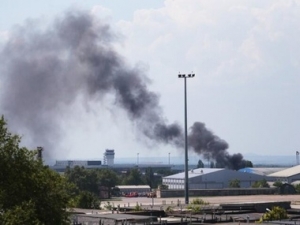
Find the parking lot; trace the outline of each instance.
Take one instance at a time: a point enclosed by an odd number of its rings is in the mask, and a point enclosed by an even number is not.
[[[200,197],[190,197],[189,199],[190,203],[193,199],[199,198],[213,205],[217,205],[227,203],[232,203],[255,202],[278,201],[290,201],[292,205],[296,207],[296,208],[300,207],[300,195],[250,195],[246,196],[222,196],[204,197],[198,196]],[[112,199],[112,203],[115,205],[121,204],[119,205],[122,206],[126,205],[129,206],[133,206],[137,204],[148,205],[161,205],[178,204],[176,203],[184,204],[184,198],[157,198],[137,197],[123,197],[119,199]]]

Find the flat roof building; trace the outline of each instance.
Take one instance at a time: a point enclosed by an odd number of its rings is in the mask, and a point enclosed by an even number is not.
[[[221,168],[199,168],[188,171],[188,177],[189,189],[219,189],[226,188],[230,187],[230,182],[233,180],[239,180],[241,188],[251,187],[255,182],[260,180],[267,179],[267,177],[263,175],[254,174],[242,172]],[[168,189],[176,190],[180,190],[184,189],[185,173],[179,173],[169,176],[163,177],[163,184],[168,186]]]

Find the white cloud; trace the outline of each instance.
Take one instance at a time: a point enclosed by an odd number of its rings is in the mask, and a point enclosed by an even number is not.
[[[283,142],[273,140],[272,135],[276,136],[282,135],[282,139],[289,138],[287,130],[293,130],[290,135],[296,138],[296,127],[292,123],[288,123],[289,128],[275,133],[271,118],[265,115],[269,112],[277,111],[291,116],[300,111],[296,105],[285,108],[275,105],[274,101],[279,101],[283,104],[287,101],[297,102],[296,94],[300,83],[299,75],[300,43],[299,39],[300,31],[299,23],[300,19],[300,1],[285,0],[281,1],[241,1],[237,0],[225,1],[212,0],[208,1],[190,0],[166,0],[164,7],[157,9],[150,9],[136,10],[133,21],[122,21],[117,25],[127,37],[124,43],[123,53],[133,62],[138,61],[149,63],[149,75],[154,81],[154,89],[161,93],[163,105],[168,118],[181,120],[181,105],[177,102],[172,101],[182,90],[182,83],[175,80],[177,71],[186,72],[193,70],[198,77],[189,83],[189,91],[193,93],[189,98],[191,111],[198,115],[190,116],[207,122],[209,127],[227,137],[229,142],[236,146],[232,151],[251,151],[256,145],[263,145],[266,152],[278,148]],[[243,140],[247,141],[249,146],[245,147],[237,137],[241,133],[233,133],[238,126],[249,127]],[[215,101],[214,109],[220,113],[216,115],[206,113],[203,108]],[[257,118],[253,116],[252,110],[259,110],[262,104],[266,113]],[[250,131],[258,133],[252,142],[246,139]],[[237,98],[238,105],[231,105],[229,111],[227,102]],[[248,118],[244,118],[235,113],[238,111],[244,113],[250,112]],[[259,123],[266,124],[267,128],[264,132],[260,131]],[[279,114],[273,117],[273,121],[282,119]],[[279,97],[282,92],[286,93],[284,97]],[[270,132],[268,137],[264,136],[266,132]],[[209,96],[206,100],[200,96]],[[263,144],[263,136],[267,139]],[[256,127],[252,126],[255,120]],[[179,112],[175,116],[174,111]],[[287,86],[291,90],[286,90]]]
[[[189,124],[196,120],[202,121],[218,135],[228,141],[232,152],[246,152],[257,151],[278,154],[284,149],[293,149],[300,144],[298,138],[300,130],[298,129],[300,108],[298,101],[300,78],[300,37],[300,0],[253,0],[249,1],[233,0],[165,0],[162,8],[139,8],[132,14],[127,12],[126,19],[113,20],[114,13],[121,11],[122,4],[116,4],[115,8],[106,8],[100,5],[96,5],[90,9],[91,13],[111,24],[116,33],[122,33],[121,43],[115,43],[118,51],[132,64],[142,62],[146,72],[153,81],[151,88],[161,96],[161,103],[167,119],[171,122],[176,121],[183,123],[183,85],[182,80],[177,79],[177,72],[187,73],[192,71],[196,72],[196,78],[188,81],[188,100]],[[104,145],[111,149],[111,136],[115,135],[116,139],[115,147],[118,152],[118,158],[122,154],[126,157],[127,151],[119,152],[120,148],[129,149],[144,148],[136,143],[132,125],[128,121],[122,124],[123,117],[112,116],[109,109],[99,113],[101,119],[97,120],[97,113],[91,117],[82,110],[78,115],[86,115],[80,121],[89,121],[86,125],[82,122],[77,126],[76,118],[65,126],[82,127],[90,132],[76,130],[75,135],[79,138],[74,140],[73,134],[68,134],[66,145],[72,148],[82,149],[86,138],[90,149],[97,153],[98,149],[89,143],[99,143],[99,149],[103,151]],[[147,155],[167,155],[171,147],[163,146],[156,151],[152,151]],[[0,40],[7,40],[8,32],[0,32]],[[119,12],[117,18],[123,18]],[[124,135],[124,130],[129,132]],[[99,135],[101,139],[97,142]]]
[[[0,31],[0,43],[4,43],[5,42],[9,39],[9,32],[7,31]]]
[[[112,11],[109,9],[100,5],[94,5],[91,10],[91,14],[97,17],[102,19],[103,20],[107,21],[107,22],[111,20],[112,16]]]

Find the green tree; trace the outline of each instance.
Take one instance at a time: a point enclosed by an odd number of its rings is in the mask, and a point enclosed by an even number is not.
[[[254,188],[269,188],[270,187],[266,180],[264,178],[263,180],[257,181],[251,186]]]
[[[68,224],[69,218],[66,209],[71,198],[69,192],[71,185],[62,177],[57,173],[44,166],[40,160],[36,160],[37,152],[19,146],[21,139],[19,136],[11,134],[8,130],[3,115],[0,120],[0,212],[0,224],[25,224],[24,220],[33,222],[28,224]],[[17,221],[22,221],[21,223]]]
[[[135,169],[130,170],[129,175],[124,178],[123,183],[125,185],[141,185],[145,184],[145,183],[142,178],[142,176],[140,172],[137,168],[133,168]]]
[[[86,192],[90,192],[90,196],[98,196],[99,199],[100,187],[105,187],[108,189],[109,193],[109,198],[111,195],[111,188],[115,186],[119,181],[119,179],[117,175],[114,171],[107,169],[87,169],[83,167],[76,166],[73,168],[67,168],[65,175],[66,179],[70,182],[71,182],[77,187],[77,191],[76,193],[81,196],[87,196]],[[75,200],[75,205],[78,204],[83,204],[76,201]],[[82,202],[83,201],[89,198],[82,198]],[[89,205],[88,201],[87,203],[83,203],[86,205]],[[81,205],[77,205],[78,208]]]
[[[19,205],[7,210],[6,211],[1,218],[1,224],[29,224],[42,225],[41,220],[40,222],[37,218],[38,216],[36,213],[35,208],[36,208],[33,202],[31,201],[27,201],[29,202],[23,202]]]
[[[78,197],[78,202],[77,207],[81,208],[90,209],[99,209],[100,205],[100,201],[98,197],[94,194],[90,192],[86,191],[81,191]]]
[[[298,194],[300,193],[300,184],[298,184],[294,185],[294,187],[295,189]]]
[[[163,177],[175,174],[176,172],[172,170],[169,168],[161,168],[163,169],[158,169],[155,171],[153,172],[155,172],[161,176],[163,176]]]
[[[153,171],[151,167],[150,167],[146,169],[145,174],[145,183],[151,187],[149,188],[153,188],[154,186],[155,180]]]
[[[231,180],[229,184],[230,187],[233,188],[240,188],[240,180],[236,179],[232,180]]]
[[[277,181],[275,182],[274,182],[273,186],[276,187],[280,188],[283,184],[281,181]]]
[[[253,163],[251,161],[247,160],[243,160],[243,168],[244,168],[248,167],[253,168]],[[241,168],[240,167],[240,169],[241,169]]]
[[[108,169],[100,169],[102,170],[97,170],[97,175],[100,186],[107,187],[109,191],[109,199],[111,196],[112,188],[116,186],[119,182],[119,178],[117,174],[113,171]]]
[[[202,160],[198,160],[197,168],[204,168],[204,164]]]
[[[97,176],[98,176],[95,170],[88,170],[83,167],[77,166],[76,166],[72,169],[68,167],[65,173],[65,176],[68,181],[73,183],[74,184],[75,184],[78,189],[78,195],[80,191],[87,191],[95,194],[98,195],[99,191],[99,180]]]
[[[266,221],[279,220],[286,219],[288,218],[286,210],[280,207],[276,206],[271,209],[273,210],[270,210],[264,214],[262,216],[259,221],[260,223]]]

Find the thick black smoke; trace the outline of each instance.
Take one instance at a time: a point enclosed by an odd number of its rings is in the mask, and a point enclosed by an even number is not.
[[[141,72],[134,68],[129,68],[120,56],[116,53],[112,47],[114,36],[108,25],[100,23],[88,13],[75,11],[66,13],[64,17],[56,20],[52,27],[40,31],[33,23],[18,28],[13,32],[9,41],[1,53],[1,61],[5,76],[5,82],[1,105],[10,121],[18,126],[27,128],[33,138],[33,142],[40,143],[47,149],[53,149],[60,138],[59,125],[61,118],[61,111],[76,100],[79,95],[84,95],[87,101],[99,100],[104,94],[112,93],[115,97],[116,104],[125,109],[130,119],[135,121],[141,132],[149,138],[156,141],[176,144],[181,143],[181,129],[177,124],[167,125],[164,120],[158,102],[158,96],[147,89],[147,79]]]
[[[205,159],[211,160],[211,159],[215,161],[218,168],[222,168],[225,167],[237,170],[238,169],[243,167],[245,163],[245,160],[243,160],[243,156],[239,153],[238,154],[230,155],[227,150],[229,146],[227,142],[221,139],[212,132],[206,128],[205,124],[200,122],[195,122],[191,128],[191,131],[188,140],[189,146],[197,153],[204,156]]]
[[[24,26],[16,28],[11,34],[10,38],[0,54],[2,72],[1,77],[4,82],[1,102],[1,106],[7,119],[16,126],[27,129],[27,136],[32,137],[32,142],[41,144],[47,149],[53,149],[49,157],[55,156],[55,146],[63,135],[60,131],[61,116],[66,108],[78,100],[78,96],[89,102],[98,101],[108,93],[114,95],[116,104],[125,110],[131,120],[135,122],[142,134],[156,142],[172,144],[178,147],[183,147],[183,137],[182,128],[176,124],[167,124],[162,115],[158,95],[148,90],[148,79],[137,69],[129,67],[121,56],[117,54],[112,46],[114,35],[109,26],[101,23],[89,14],[81,11],[69,11],[63,17],[56,20],[53,25],[45,29],[39,29],[34,22],[29,23]],[[226,151],[228,147],[227,143],[221,140],[206,130],[202,123],[194,123],[190,137],[190,144],[196,152],[221,162],[226,166],[231,165],[231,158]]]

